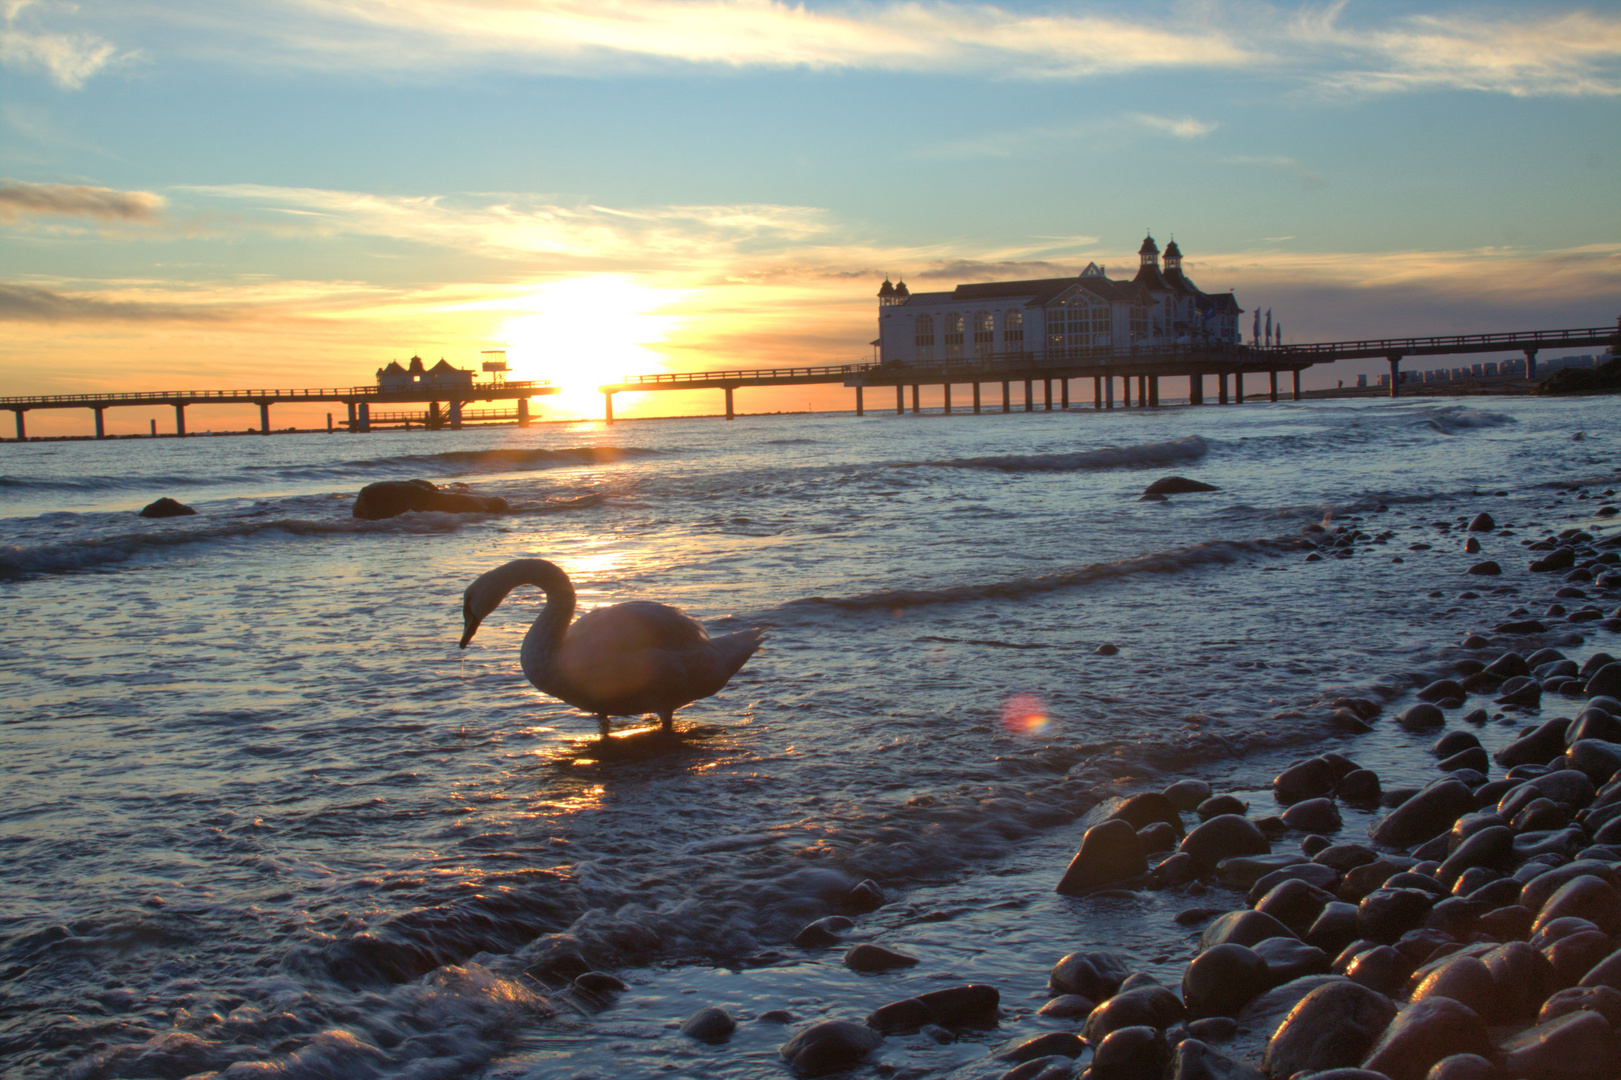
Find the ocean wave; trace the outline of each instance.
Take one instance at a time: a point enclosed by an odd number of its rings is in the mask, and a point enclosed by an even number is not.
[[[1093,450],[1064,453],[1001,455],[943,460],[927,463],[938,467],[994,469],[1005,471],[1079,471],[1158,466],[1197,460],[1208,454],[1209,445],[1201,436],[1193,435],[1181,439],[1122,447],[1106,447]]]
[[[579,446],[559,449],[524,448],[507,447],[472,451],[451,451],[435,454],[412,454],[351,461],[339,467],[365,472],[407,470],[432,471],[441,473],[474,471],[497,472],[517,472],[574,465],[604,464],[659,455],[661,451],[646,447]]]
[[[249,538],[266,532],[306,537],[361,536],[377,534],[432,534],[452,532],[468,524],[487,521],[494,517],[554,513],[599,506],[605,496],[594,493],[536,504],[516,505],[503,515],[479,514],[410,513],[373,522],[346,516],[327,519],[291,517],[236,519],[220,522],[196,523],[188,518],[185,525],[130,531],[89,539],[0,547],[0,581],[95,570],[127,561],[138,556],[189,545]]]
[[[1445,409],[1424,418],[1422,424],[1443,434],[1458,434],[1474,430],[1489,429],[1517,423],[1514,417],[1489,411],[1459,406]]]
[[[1294,538],[1241,541],[1213,541],[1101,563],[1056,573],[986,582],[961,584],[937,589],[887,590],[844,597],[806,597],[784,603],[778,610],[788,612],[819,609],[851,611],[896,610],[929,605],[1015,598],[1032,594],[1056,591],[1098,582],[1144,574],[1167,574],[1208,565],[1226,565],[1250,556],[1283,554],[1300,550],[1304,542]]]

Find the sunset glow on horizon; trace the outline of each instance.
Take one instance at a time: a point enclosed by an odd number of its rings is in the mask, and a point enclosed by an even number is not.
[[[923,292],[973,282],[1073,275],[1090,261],[1129,278],[1144,230],[1179,241],[1195,283],[1276,315],[1292,341],[1612,324],[1621,287],[1621,122],[1621,15],[1577,4],[1486,7],[1453,3],[1275,4],[878,4],[628,0],[609,9],[562,0],[351,0],[217,8],[34,0],[5,4],[0,59],[0,348],[5,394],[369,384],[377,367],[415,355],[475,369],[481,350],[506,347],[515,377],[553,379],[566,392],[534,403],[539,416],[601,417],[600,383],[635,373],[842,363],[871,358],[878,286],[887,274]],[[852,407],[842,387],[746,390],[744,411]],[[718,411],[715,393],[620,394],[620,417]],[[35,413],[32,432],[82,434],[83,417]],[[1378,368],[1371,360],[1308,371],[1307,388]],[[317,424],[320,410],[284,407],[286,423]],[[255,420],[220,409],[222,428]],[[134,410],[109,422],[145,429]]]

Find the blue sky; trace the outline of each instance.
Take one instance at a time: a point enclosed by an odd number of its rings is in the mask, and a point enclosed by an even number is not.
[[[966,281],[1072,273],[1092,259],[1129,274],[1144,229],[1179,241],[1196,282],[1276,312],[1291,339],[1607,324],[1621,313],[1621,4],[1269,3],[872,3],[267,0],[251,4],[6,1],[0,55],[0,297],[7,393],[71,392],[100,386],[243,385],[272,370],[279,385],[366,382],[375,366],[414,351],[471,364],[480,349],[507,344],[521,373],[585,383],[631,371],[840,361],[861,355],[873,332],[873,294],[885,271],[929,289]],[[664,401],[619,403],[620,411],[669,411]],[[1308,385],[1361,370],[1314,371]]]

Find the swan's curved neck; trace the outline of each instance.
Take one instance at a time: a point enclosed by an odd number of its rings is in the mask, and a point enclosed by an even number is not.
[[[543,689],[550,681],[550,658],[560,644],[572,619],[576,604],[576,594],[568,575],[560,568],[547,560],[530,559],[511,562],[499,569],[503,594],[520,585],[531,585],[542,589],[547,597],[547,602],[524,638],[520,653],[521,667],[531,683]]]

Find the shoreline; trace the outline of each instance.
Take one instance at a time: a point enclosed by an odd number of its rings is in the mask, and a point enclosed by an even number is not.
[[[1480,634],[1437,649],[1438,660],[1381,678],[1325,755],[1269,750],[1189,771],[1159,787],[1128,779],[1098,791],[1099,804],[1000,870],[989,866],[960,883],[915,888],[868,915],[855,909],[810,923],[799,939],[755,959],[734,976],[758,983],[753,1010],[715,993],[714,970],[698,964],[617,972],[631,983],[588,1006],[615,1030],[658,1039],[662,1062],[741,1055],[762,1070],[781,1071],[785,1053],[819,1039],[858,1076],[946,1076],[968,1080],[1158,1077],[1260,1080],[1271,1045],[1278,1080],[1304,1067],[1381,1065],[1354,1080],[1426,1080],[1429,1048],[1472,1049],[1521,1069],[1569,1055],[1571,1038],[1598,1039],[1587,1071],[1443,1074],[1607,1080],[1621,1014],[1606,1017],[1588,995],[1563,994],[1539,1027],[1540,1007],[1601,963],[1621,946],[1621,826],[1613,847],[1596,847],[1576,815],[1587,808],[1548,801],[1529,823],[1519,819],[1541,765],[1518,764],[1511,787],[1501,754],[1526,731],[1581,713],[1589,698],[1570,684],[1510,703],[1478,673],[1511,653],[1523,659],[1557,646],[1579,666],[1621,642],[1621,564],[1582,584],[1564,580],[1587,559],[1621,552],[1621,529],[1576,536],[1571,567],[1531,574],[1529,564],[1547,554],[1525,549],[1571,529],[1556,522],[1563,496],[1589,494],[1574,484],[1540,508],[1537,523],[1471,533],[1462,521],[1446,530],[1461,551],[1469,537],[1481,538],[1506,572],[1464,576],[1457,589],[1487,606]],[[1531,873],[1586,859],[1582,890],[1612,889],[1618,919],[1577,972],[1560,945],[1532,937],[1536,909],[1516,908],[1522,886],[1544,906],[1557,891]],[[1218,823],[1202,833],[1262,835],[1266,845],[1187,873],[1188,847],[1203,818]],[[1320,535],[1315,554],[1340,555],[1349,536],[1358,557],[1402,559],[1361,519]],[[1369,837],[1403,805],[1408,816],[1461,788],[1425,829],[1399,844]],[[1379,1031],[1341,1030],[1334,1052],[1300,1051],[1302,1027],[1324,1030],[1375,1010]],[[1453,858],[1453,830],[1536,851],[1517,856]],[[1029,897],[997,920],[977,891],[987,876],[1014,881]],[[1439,724],[1418,705],[1426,685],[1477,678],[1461,703],[1444,701]],[[1072,898],[1054,890],[1069,859],[1114,869]],[[1335,794],[1353,762],[1376,773],[1386,796],[1373,801]],[[581,992],[541,963],[513,975],[567,1002]],[[1621,809],[1621,774],[1590,778],[1579,798]],[[1546,987],[1508,1013],[1492,1003],[1524,976],[1525,964]],[[712,1043],[689,1031],[709,1009],[722,1009],[737,1028]],[[1238,799],[1237,820],[1197,812],[1189,793]],[[1028,917],[1045,927],[1072,920],[1079,935],[1034,941],[1016,927]],[[1430,750],[1444,736],[1481,769],[1471,776]],[[492,1063],[490,1075],[527,1075],[522,1051]],[[1500,825],[1483,815],[1514,798],[1521,803]],[[1314,992],[1303,1020],[1287,1031],[1290,1011]],[[1614,504],[1618,476],[1596,484]],[[1485,910],[1475,890],[1506,900]],[[1450,881],[1466,874],[1471,888],[1454,894]],[[1563,965],[1554,987],[1546,953]],[[1578,587],[1587,597],[1554,595]]]

